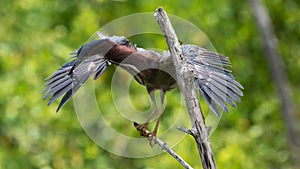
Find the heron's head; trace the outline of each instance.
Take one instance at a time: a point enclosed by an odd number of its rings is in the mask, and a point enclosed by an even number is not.
[[[97,32],[98,36],[102,39],[107,39],[117,44],[125,46],[132,48],[134,48],[135,50],[136,46],[129,41],[126,37],[122,36],[108,36],[100,32]]]

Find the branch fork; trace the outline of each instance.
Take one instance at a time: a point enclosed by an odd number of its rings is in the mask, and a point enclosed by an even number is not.
[[[154,15],[162,31],[168,45],[170,53],[173,58],[173,63],[175,67],[177,78],[177,82],[184,96],[187,105],[191,123],[193,128],[191,130],[184,128],[180,128],[178,129],[193,136],[197,145],[203,169],[217,169],[213,153],[210,145],[209,138],[209,130],[205,124],[204,117],[201,110],[197,91],[192,74],[193,72],[186,66],[187,64],[185,56],[183,56],[180,43],[179,42],[175,32],[168,17],[162,6],[156,10]],[[178,161],[186,168],[191,168],[189,165],[162,141],[155,137],[150,138],[150,134],[150,132],[135,122],[134,125],[141,135],[150,139],[150,145],[152,140],[154,141],[171,155]]]

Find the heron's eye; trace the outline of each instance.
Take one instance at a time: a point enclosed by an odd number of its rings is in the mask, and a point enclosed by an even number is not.
[[[128,46],[130,43],[127,39],[124,39],[122,43],[122,45]]]

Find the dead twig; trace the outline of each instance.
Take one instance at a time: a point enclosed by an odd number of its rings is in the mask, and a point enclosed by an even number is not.
[[[151,133],[150,131],[145,128],[140,124],[139,124],[136,122],[134,122],[134,127],[139,131],[141,136],[143,136],[147,138],[149,138],[149,140],[153,141],[158,145],[164,150],[166,151],[172,156],[183,166],[187,169],[192,169],[192,167],[186,162],[173,150],[169,147],[168,148],[167,144],[158,138],[156,137],[151,137],[150,133]]]

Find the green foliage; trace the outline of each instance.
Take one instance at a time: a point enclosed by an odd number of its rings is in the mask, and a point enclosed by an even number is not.
[[[43,88],[44,79],[67,61],[68,55],[84,43],[101,26],[122,16],[140,12],[154,12],[157,7],[163,6],[167,12],[188,20],[197,26],[207,35],[218,51],[230,57],[233,67],[233,73],[245,88],[242,102],[228,114],[224,114],[219,126],[211,138],[211,142],[219,168],[293,168],[279,102],[274,85],[268,70],[262,47],[262,43],[255,26],[250,7],[247,1],[230,0],[220,1],[212,0],[208,2],[203,0],[181,1],[104,1],[99,0],[85,1],[70,1],[17,0],[13,1],[1,1],[0,20],[0,76],[1,82],[0,95],[0,168],[100,168],[144,168],[179,168],[179,164],[167,154],[141,159],[133,159],[116,156],[98,147],[83,131],[74,112],[71,101],[58,113],[54,113],[58,102],[48,107],[40,94]],[[285,64],[285,69],[291,84],[295,104],[300,102],[299,92],[300,42],[300,2],[295,0],[265,1],[275,27],[275,31],[278,36],[280,50]],[[201,164],[194,141],[188,136],[173,148],[195,168],[201,168]],[[114,111],[110,106],[110,76],[114,70],[110,69],[101,80],[97,81],[98,90],[104,92],[97,96],[99,101],[105,102],[105,112]],[[144,110],[149,108],[148,98],[143,87],[132,84],[130,91],[130,96],[138,109]],[[176,99],[179,95],[177,90],[168,94],[168,103],[161,127],[166,128],[169,123],[172,113],[180,111],[180,107],[176,106]],[[125,130],[134,133],[135,129],[123,119],[114,117],[106,114],[107,119],[111,120],[116,129],[121,131],[125,124]],[[149,47],[149,42],[142,43],[140,39],[132,37],[134,41]],[[300,108],[297,104],[296,110],[298,119],[300,115]],[[149,36],[148,38],[158,38]]]

